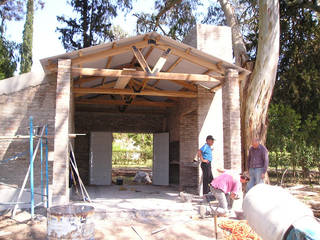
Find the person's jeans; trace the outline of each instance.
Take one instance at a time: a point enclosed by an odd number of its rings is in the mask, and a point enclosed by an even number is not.
[[[216,211],[220,217],[228,213],[228,209],[231,209],[233,204],[233,200],[231,199],[230,194],[225,194],[222,190],[218,189],[212,187],[211,190],[213,194],[218,201],[218,206],[216,210]]]
[[[246,191],[247,192],[254,186],[257,184],[262,183],[263,183],[264,180],[261,177],[262,174],[264,170],[264,168],[250,168],[249,170],[250,180],[247,184]]]

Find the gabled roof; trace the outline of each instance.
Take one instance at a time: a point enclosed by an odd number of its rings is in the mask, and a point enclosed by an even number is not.
[[[73,70],[72,76],[74,80],[76,95],[79,101],[85,103],[87,99],[98,98],[106,102],[109,98],[105,96],[101,99],[101,94],[106,95],[121,95],[122,97],[112,98],[109,102],[120,103],[124,100],[123,96],[131,95],[129,93],[133,89],[138,96],[133,97],[134,102],[138,102],[136,98],[140,98],[140,92],[137,93],[136,88],[144,89],[144,94],[142,94],[146,100],[154,102],[165,101],[170,105],[168,99],[171,95],[170,91],[180,91],[184,89],[185,95],[179,93],[171,96],[192,97],[192,93],[196,91],[196,84],[211,89],[221,86],[221,82],[224,78],[225,70],[230,68],[235,69],[239,72],[240,78],[251,73],[247,70],[239,67],[231,63],[196,49],[186,44],[171,39],[154,32],[152,32],[99,45],[39,60],[46,74],[57,71],[57,65],[58,59],[71,59]],[[156,93],[157,90],[168,91],[163,95]],[[88,88],[94,88],[94,91],[88,91]],[[159,74],[158,72],[156,68],[160,68]]]

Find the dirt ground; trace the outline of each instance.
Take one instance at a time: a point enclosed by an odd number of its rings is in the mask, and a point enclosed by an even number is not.
[[[160,225],[156,223],[156,219],[152,220],[148,219],[148,221],[118,219],[114,221],[109,221],[101,220],[95,221],[95,240],[106,239],[111,240],[138,239],[146,239],[157,240],[162,239],[171,240],[182,239],[191,240],[195,239],[204,240],[215,239],[214,224],[213,218],[207,218],[203,219],[195,218],[189,218],[184,221],[173,223],[170,225]],[[30,217],[29,213],[25,212],[22,212],[17,215],[17,220],[13,220],[7,215],[2,216],[0,222],[0,239],[13,239],[18,240],[31,239],[42,240],[46,239],[47,229],[46,217],[41,217],[33,221],[25,219]],[[164,230],[152,235],[153,231],[158,230],[164,228]],[[223,235],[221,230],[218,231],[221,240]],[[218,221],[222,221],[221,217]]]
[[[212,217],[201,219],[195,210],[189,211],[190,210],[181,211],[178,209],[173,209],[171,213],[166,215],[160,211],[169,213],[171,210],[166,209],[169,201],[181,208],[177,195],[165,198],[161,194],[152,192],[149,188],[142,188],[137,192],[129,191],[125,192],[127,199],[120,201],[115,205],[118,209],[114,214],[106,217],[101,216],[95,219],[95,239],[109,239],[111,240],[138,239],[160,240],[158,239],[173,240],[178,239],[191,240],[195,239],[200,240],[215,239],[215,232],[214,221]],[[0,214],[0,240],[5,239],[14,239],[18,240],[31,239],[46,239],[47,229],[46,209],[37,207],[34,221],[30,221],[30,215],[28,211],[20,211],[14,219],[10,218],[10,213],[4,213]],[[309,205],[314,202],[320,202],[320,186],[312,186],[301,185],[288,188],[290,192],[302,201]],[[140,215],[136,213],[151,209],[147,209],[143,204],[134,206],[137,211],[134,216],[126,214],[121,215],[122,208],[119,212],[119,205],[123,207],[136,203],[142,202],[148,195],[153,202],[158,201],[159,205],[155,205],[154,208],[160,208],[159,215]],[[108,199],[104,206],[99,202],[98,208],[104,207],[108,210],[115,200],[119,198],[123,191],[119,191],[115,192],[113,188],[109,190],[114,192],[113,198]],[[101,199],[103,193],[106,189],[89,188],[89,191],[95,192],[96,199]],[[224,239],[222,230],[218,227],[218,239]],[[141,194],[141,199],[135,198],[133,194]],[[163,231],[153,234],[151,233],[164,227]],[[218,218],[218,223],[226,219],[224,218]],[[163,191],[167,194],[169,192]]]

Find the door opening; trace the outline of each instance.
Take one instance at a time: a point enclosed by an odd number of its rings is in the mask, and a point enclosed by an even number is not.
[[[126,184],[152,184],[153,153],[153,134],[147,133],[113,133],[112,156],[112,182],[119,185]]]

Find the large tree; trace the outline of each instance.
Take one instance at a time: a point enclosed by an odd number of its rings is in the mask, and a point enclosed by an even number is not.
[[[32,54],[33,34],[33,29],[34,9],[34,1],[32,0],[28,0],[27,5],[27,14],[23,32],[23,40],[20,51],[21,57],[20,73],[24,73],[29,72],[31,71],[32,63],[33,63],[32,58]]]
[[[276,77],[279,54],[280,26],[279,1],[275,0],[259,0],[258,4],[259,10],[259,33],[257,54],[252,73],[246,81],[242,81],[240,90],[241,94],[241,119],[242,139],[243,159],[246,160],[248,150],[251,144],[252,138],[257,137],[265,141],[267,130],[267,115],[269,103],[271,99]],[[241,31],[240,25],[238,23],[234,7],[228,0],[219,0],[226,17],[228,25],[232,28],[232,32],[234,55],[236,60],[236,64],[250,69],[252,65],[245,63],[249,58]],[[245,161],[243,167],[247,168]]]
[[[69,51],[83,48],[98,44],[115,38],[112,28],[111,20],[116,17],[119,11],[127,11],[132,9],[132,0],[71,0],[70,4],[75,12],[77,13],[77,17],[73,18],[62,16],[58,16],[57,18],[64,26],[57,28],[57,31],[61,34],[60,39],[62,42],[65,49]]]

